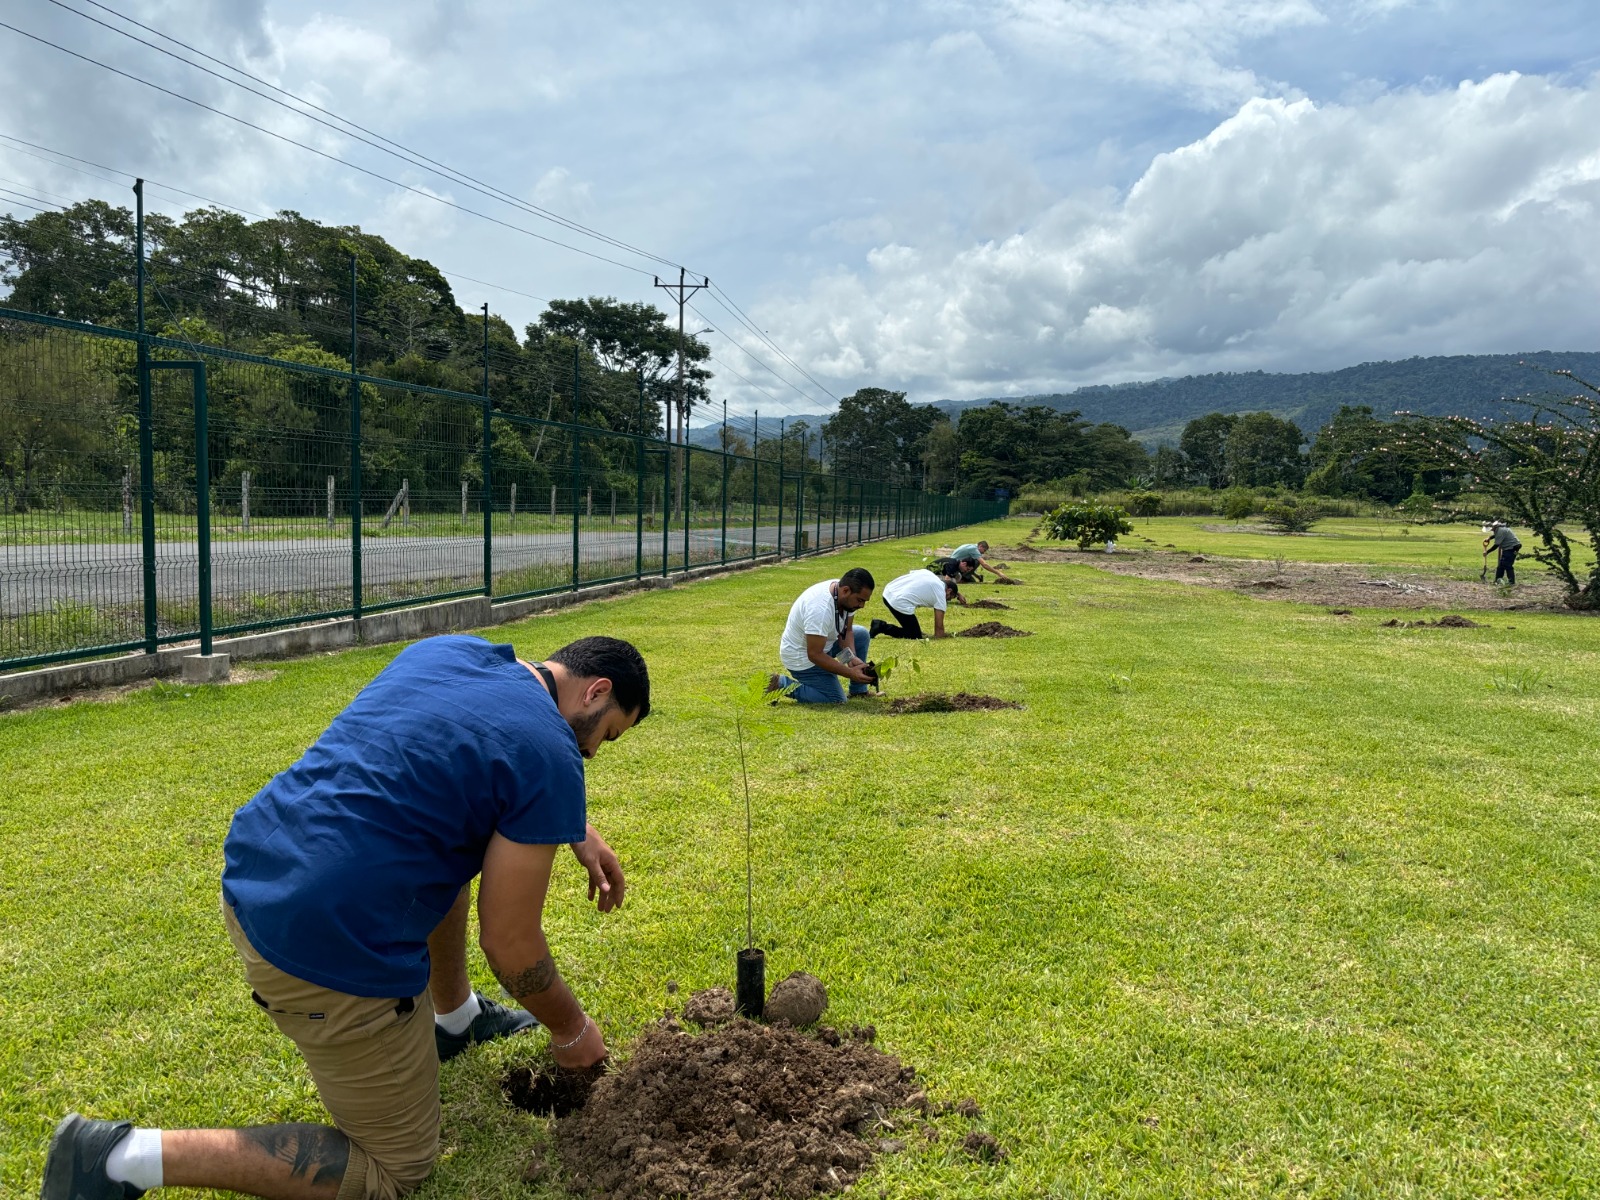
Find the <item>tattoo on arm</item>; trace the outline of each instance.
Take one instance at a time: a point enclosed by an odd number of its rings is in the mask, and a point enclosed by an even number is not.
[[[493,968],[496,978],[511,996],[519,997],[546,992],[560,977],[552,956],[547,956],[531,966],[517,971],[503,971],[497,967]]]
[[[308,1180],[314,1185],[342,1183],[348,1166],[350,1144],[345,1134],[334,1128],[312,1124],[284,1124],[241,1129],[240,1135],[256,1145],[270,1157],[289,1166],[291,1176]]]

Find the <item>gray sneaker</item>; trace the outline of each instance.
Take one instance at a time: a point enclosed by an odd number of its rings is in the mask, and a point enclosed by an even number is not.
[[[145,1193],[127,1183],[112,1181],[106,1173],[107,1160],[114,1147],[132,1132],[132,1122],[93,1120],[72,1112],[59,1123],[50,1143],[40,1195],[41,1200],[136,1200]]]
[[[447,1061],[466,1050],[473,1044],[505,1037],[531,1030],[540,1024],[533,1015],[520,1007],[511,1008],[489,999],[480,992],[476,992],[482,1010],[463,1034],[451,1034],[435,1023],[436,1047],[440,1062]]]

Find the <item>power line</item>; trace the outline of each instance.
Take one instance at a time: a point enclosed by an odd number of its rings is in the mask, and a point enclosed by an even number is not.
[[[71,49],[0,20],[0,27],[163,94],[214,114],[405,191],[536,239],[641,275],[651,275],[648,271],[536,232],[478,211],[427,190],[409,185],[218,108]]]
[[[808,380],[836,402],[839,402],[839,397],[835,396],[796,362],[764,331],[760,330],[724,290],[713,284],[712,297],[758,337],[768,345]]]
[[[678,264],[533,204],[428,157],[299,96],[210,55],[93,0],[83,1],[219,65],[336,121],[337,125],[217,72],[69,6],[61,0],[47,0],[51,4],[222,81],[406,163],[448,178],[451,182],[614,247],[666,265]],[[341,125],[362,131],[355,134]]]

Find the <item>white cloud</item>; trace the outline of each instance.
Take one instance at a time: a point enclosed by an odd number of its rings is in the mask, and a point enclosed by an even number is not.
[[[970,394],[986,390],[1022,392],[1085,382],[1229,369],[1306,369],[1380,357],[1579,346],[1593,343],[1593,300],[1600,277],[1600,81],[1566,87],[1543,78],[1501,75],[1446,91],[1405,90],[1356,107],[1281,99],[1252,99],[1203,138],[1157,157],[1125,196],[1064,199],[1018,234],[936,257],[899,242],[870,250],[864,270],[835,270],[802,294],[760,309],[764,328],[806,331],[785,346],[795,358],[820,362],[845,387],[868,383]]]
[[[570,218],[581,220],[591,215],[594,207],[590,183],[575,178],[567,168],[558,166],[548,170],[542,175],[533,188],[532,199],[536,205]]]

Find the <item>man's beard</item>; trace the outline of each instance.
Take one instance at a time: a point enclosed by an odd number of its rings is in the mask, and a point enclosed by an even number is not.
[[[580,715],[568,721],[581,748],[585,746],[600,724],[616,705],[614,698],[603,709],[596,713],[585,715]]]

